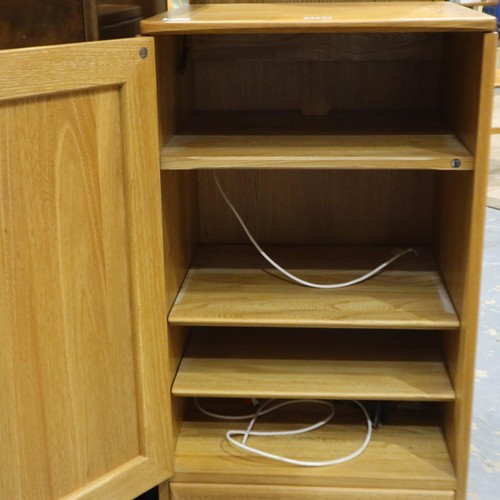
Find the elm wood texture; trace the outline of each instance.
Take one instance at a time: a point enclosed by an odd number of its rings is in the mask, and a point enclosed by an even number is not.
[[[166,310],[169,311],[188,270],[197,247],[199,234],[198,221],[197,176],[192,172],[161,172],[162,212],[164,252],[163,259],[166,294]],[[157,71],[157,76],[160,80],[158,87],[158,108],[161,145],[173,134],[182,101],[178,98],[180,86],[175,75],[180,40],[175,40],[171,37],[164,37],[160,40],[155,40]],[[177,327],[167,324],[167,335],[169,346],[169,359],[168,388],[172,385],[189,333],[189,327]],[[168,417],[174,447],[182,423],[185,401],[181,398],[171,398],[171,413]],[[164,492],[168,492],[168,488],[164,488]]]
[[[192,194],[196,192],[196,177],[189,172],[163,172],[161,176],[164,253],[163,257],[166,292],[166,311],[170,310],[191,263],[198,243],[198,231],[195,216],[197,212],[197,200]],[[171,387],[175,377],[189,334],[189,327],[167,325],[167,333],[169,346],[168,383],[165,387]],[[181,398],[171,398],[171,413],[168,417],[174,447],[182,422],[185,401]]]
[[[195,111],[245,110],[249,111],[288,110],[301,111],[305,116],[300,124],[297,118],[290,116],[297,124],[297,130],[286,129],[295,135],[302,126],[312,126],[306,121],[308,116],[315,118],[328,130],[334,127],[340,132],[339,124],[346,122],[351,134],[364,133],[364,120],[372,121],[369,116],[348,117],[352,110],[376,110],[385,112],[397,110],[436,110],[438,105],[439,72],[443,33],[315,33],[309,34],[197,36],[188,38],[188,60],[192,61],[193,99]],[[273,120],[274,127],[279,130],[284,124]],[[320,120],[321,116],[328,115],[334,111],[334,116]],[[408,119],[400,129],[408,130]],[[265,131],[271,127],[260,123]],[[244,115],[237,118],[248,121]],[[339,115],[340,110],[350,111]],[[422,128],[418,133],[426,133]],[[373,126],[372,133],[377,133]]]
[[[0,5],[0,49],[78,42],[86,40],[91,32],[89,25],[91,20],[89,16],[92,7],[87,0],[59,0],[48,2],[41,2],[37,0],[1,0]]]
[[[443,89],[443,106],[450,122],[454,122],[456,133],[475,157],[475,171],[449,176],[438,174],[436,188],[435,253],[445,282],[460,319],[461,325],[458,331],[454,331],[445,336],[444,349],[448,367],[456,393],[456,401],[445,406],[444,428],[451,456],[457,472],[457,500],[466,499],[470,432],[480,283],[490,137],[495,69],[495,61],[498,39],[497,33],[489,33],[479,37],[463,34],[454,34],[445,50],[450,54],[443,81],[457,82]]]
[[[175,135],[161,152],[161,168],[175,170],[206,169],[270,169],[274,168],[321,169],[337,168],[342,169],[427,169],[448,170],[453,169],[453,160],[460,160],[462,170],[469,170],[473,168],[473,157],[454,135],[346,135],[342,136],[326,135],[208,135]]]
[[[353,287],[333,290],[318,290],[292,283],[274,270],[252,246],[201,246],[169,314],[169,323],[175,325],[211,326],[334,327],[338,328],[443,329],[459,327],[459,322],[430,253],[420,248],[418,257],[407,255],[377,276]],[[388,258],[392,248],[382,247],[311,247],[277,246],[266,249],[282,266],[306,280],[327,283],[349,281],[371,270]]]
[[[170,475],[173,453],[165,417],[170,406],[166,391],[167,349],[165,334],[165,292],[162,278],[159,174],[154,79],[154,48],[152,40],[144,39],[5,51],[0,54],[0,159],[0,235],[0,272],[3,277],[0,286],[0,421],[1,461],[0,497],[5,498],[123,498],[140,494]],[[141,59],[138,52],[143,46],[149,50],[149,58]]]
[[[333,498],[337,500],[454,500],[454,491],[423,490],[419,491],[411,490],[377,489],[352,488],[346,489],[342,488],[287,486],[277,485],[269,486],[236,484],[178,483],[170,483],[171,500],[267,500],[271,498],[278,500],[329,500]]]
[[[443,33],[416,32],[404,33],[338,33],[288,34],[253,35],[227,35],[223,36],[203,35],[190,35],[188,42],[191,52],[190,57],[197,61],[216,61],[220,59],[228,58],[228,50],[231,58],[241,61],[282,61],[286,60],[299,61],[384,61],[406,61],[410,59],[416,61],[439,61],[442,56],[442,47]]]
[[[214,397],[334,399],[434,401],[454,400],[454,393],[435,332],[420,332],[396,331],[368,333],[308,330],[285,331],[277,329],[197,329],[192,333],[171,391],[176,396]]]
[[[193,483],[238,484],[243,483],[251,485],[326,486],[336,487],[450,490],[455,489],[456,479],[440,427],[431,419],[420,422],[410,419],[399,421],[389,420],[373,433],[373,438],[365,452],[355,460],[340,465],[327,467],[296,467],[254,456],[229,444],[224,438],[226,430],[246,427],[242,421],[220,421],[201,415],[197,410],[187,414],[177,445],[172,483]],[[337,404],[334,420],[322,428],[306,434],[276,438],[250,438],[248,445],[256,445],[266,451],[306,460],[325,460],[343,456],[356,450],[364,440],[365,426],[358,409],[351,408],[349,404]],[[325,411],[312,407],[302,410],[299,406],[287,411],[277,412],[265,418],[257,425],[256,430],[292,429],[304,424],[313,422],[325,415]],[[219,403],[211,404],[203,399],[204,406],[214,411],[221,411]],[[238,408],[224,409],[228,413],[238,414]]]
[[[217,173],[222,186],[255,237],[260,244],[301,245],[361,245],[428,246],[432,241],[434,182],[435,171],[385,171],[375,170],[365,171],[326,170],[316,171],[299,170],[261,171],[243,170],[235,171],[225,170]],[[200,242],[214,244],[248,244],[248,239],[218,191],[211,171],[199,171],[198,176],[199,198]]]
[[[444,33],[329,33],[295,34],[275,35],[233,35],[188,37],[186,43],[189,50],[187,60],[192,62],[193,102],[195,111],[245,110],[250,111],[288,110],[300,111],[305,115],[319,116],[342,110],[378,110],[386,113],[398,110],[437,110],[439,103],[439,71]],[[363,117],[357,121],[358,130],[363,130]],[[404,123],[401,129],[408,130],[408,123]],[[325,120],[324,126],[333,126]],[[351,126],[351,133],[356,133],[355,128]],[[344,121],[345,114],[338,118]]]
[[[141,22],[141,33],[146,35],[205,33],[241,33],[358,32],[382,31],[387,32],[422,31],[490,31],[496,29],[496,22],[494,18],[448,2],[410,2],[398,3],[372,2],[356,3],[320,3],[312,5],[307,3],[277,4],[223,4],[189,5],[163,13]]]

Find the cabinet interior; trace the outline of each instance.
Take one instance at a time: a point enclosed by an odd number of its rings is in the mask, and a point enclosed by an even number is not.
[[[464,282],[471,234],[469,211],[473,205],[483,33],[395,33],[157,36],[165,255],[175,441],[178,437],[174,481],[243,482],[434,489],[452,490],[456,487],[453,418],[462,385],[456,382],[462,367]],[[252,397],[352,399],[384,403],[388,423],[375,432],[373,454],[336,471],[299,470],[243,457],[228,462],[225,457],[239,454],[222,445],[224,423],[208,421],[185,403],[192,397],[229,398]],[[285,267],[313,280],[325,282],[352,278],[379,265],[396,248],[414,247],[419,255],[407,255],[373,280],[342,290],[313,290],[285,282],[259,257],[215,187],[213,171],[256,239]],[[346,416],[347,448],[359,438]],[[394,463],[380,477],[380,460]],[[207,446],[197,449],[200,438]],[[459,52],[466,42],[469,51]],[[388,448],[402,453],[387,454]]]

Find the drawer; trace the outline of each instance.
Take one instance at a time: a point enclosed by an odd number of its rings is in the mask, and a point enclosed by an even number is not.
[[[171,500],[265,500],[269,499],[290,500],[324,500],[329,499],[344,500],[451,500],[455,498],[454,491],[420,490],[361,489],[347,488],[312,487],[276,486],[242,485],[232,484],[174,483],[170,483]]]

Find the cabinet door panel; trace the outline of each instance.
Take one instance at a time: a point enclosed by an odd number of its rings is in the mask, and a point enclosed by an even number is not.
[[[170,476],[171,447],[167,423],[168,401],[164,287],[162,275],[161,219],[153,45],[149,39],[129,40],[0,52],[0,277],[0,471],[0,497],[42,499],[66,497],[131,498]]]

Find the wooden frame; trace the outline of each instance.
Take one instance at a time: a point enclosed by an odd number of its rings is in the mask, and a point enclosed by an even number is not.
[[[182,415],[186,396],[250,397],[252,390],[249,375],[257,364],[272,387],[266,396],[295,397],[294,388],[278,382],[271,365],[257,355],[233,367],[230,354],[241,360],[237,338],[251,336],[247,327],[355,327],[354,319],[335,324],[334,313],[329,322],[313,323],[311,309],[306,314],[273,300],[272,285],[259,277],[250,291],[250,257],[233,245],[247,242],[213,186],[209,169],[228,170],[217,175],[261,244],[334,244],[402,242],[430,246],[435,254],[449,305],[457,311],[459,323],[437,335],[444,345],[444,358],[453,388],[453,398],[438,408],[457,482],[440,485],[441,492],[417,492],[422,486],[413,485],[416,498],[466,497],[468,443],[479,286],[478,281],[484,211],[484,195],[491,110],[496,34],[488,33],[495,20],[486,17],[469,18],[466,9],[447,5],[462,21],[415,19],[412,25],[379,23],[378,28],[353,19],[353,25],[321,26],[323,31],[350,32],[351,46],[357,49],[349,75],[356,75],[356,67],[370,66],[370,57],[388,73],[394,70],[393,85],[399,85],[398,72],[413,71],[406,59],[419,66],[420,87],[406,87],[408,102],[396,101],[398,94],[387,97],[379,84],[371,97],[403,109],[426,109],[425,100],[411,100],[413,91],[429,100],[428,107],[444,118],[459,147],[451,145],[446,162],[415,153],[416,164],[407,156],[385,164],[382,159],[392,155],[385,150],[378,165],[376,146],[366,148],[367,154],[356,155],[378,127],[385,130],[375,141],[391,147],[391,122],[371,121],[374,114],[341,112],[335,109],[340,121],[348,122],[342,131],[330,128],[327,99],[308,100],[300,115],[284,114],[300,100],[279,82],[292,78],[286,62],[307,68],[294,73],[300,82],[317,79],[316,95],[322,95],[334,79],[321,58],[330,57],[327,64],[347,64],[328,37],[309,25],[301,26],[278,14],[279,6],[255,7],[250,19],[244,19],[244,5],[210,5],[211,11],[192,8],[173,11],[171,24],[158,18],[143,22],[144,33],[156,33],[161,122],[163,127],[161,160],[164,190],[169,189],[170,205],[177,190],[174,179],[185,179],[181,199],[191,208],[178,211],[191,236],[184,243],[170,209],[164,211],[164,223],[172,241],[186,246],[177,253],[187,260],[167,262],[167,277],[174,268],[187,276],[169,314],[169,329],[183,328],[182,347],[192,325],[199,325],[185,354],[173,362],[181,365],[173,386],[173,402]],[[262,473],[259,481],[236,460],[223,472],[215,448],[189,470],[189,458],[197,455],[194,435],[216,435],[190,412],[184,431],[181,417],[173,437],[178,440],[171,493],[174,498],[197,498],[198,493],[223,495],[224,482],[249,482],[241,490],[242,499],[275,482],[276,477]],[[337,229],[334,237],[310,222],[320,213],[348,213],[352,223],[381,211],[395,214],[381,206],[391,199],[391,179],[397,179],[399,167],[408,182],[430,197],[412,202],[416,213],[390,227],[381,220],[368,224],[363,236],[354,234],[353,223],[344,229],[340,219],[330,220],[329,226]],[[422,150],[433,149],[426,134],[440,120],[407,120],[394,135],[394,142],[403,145],[406,135],[422,140]],[[300,473],[281,479],[281,484],[310,485],[302,494],[315,495],[314,485],[345,486],[341,479],[312,478]],[[357,189],[364,195],[341,206],[322,198],[322,186],[334,201]],[[222,383],[217,374],[217,350],[225,346],[221,374],[233,373],[233,384]],[[376,175],[380,176],[379,207],[362,205],[376,184]],[[412,41],[413,53],[394,55],[397,37]],[[307,256],[316,252],[311,247],[295,260],[285,251],[281,257],[314,268]],[[376,484],[377,488],[410,488],[410,483],[387,480]],[[277,70],[263,81],[253,75],[276,65]],[[402,230],[412,221],[413,241],[405,240]],[[301,193],[300,211],[296,211],[291,196]],[[371,319],[362,328],[388,327]],[[401,211],[412,195],[405,194],[397,203]],[[345,157],[337,156],[336,144],[349,150]],[[277,105],[278,111],[264,112],[269,101]],[[373,48],[379,41],[393,56]],[[284,314],[278,318],[271,315],[272,304]],[[317,51],[305,37],[318,37]],[[377,35],[376,29],[401,33]],[[358,133],[350,150],[351,130]],[[362,48],[365,42],[372,52],[366,56]],[[384,167],[371,179],[370,170]],[[245,93],[245,84],[259,97]],[[429,329],[442,329],[431,320]],[[351,177],[357,180],[349,187],[345,183]],[[226,300],[230,289],[235,289],[231,300]],[[281,20],[270,21],[271,11]],[[377,239],[377,229],[387,240]],[[256,300],[262,287],[262,303]],[[419,42],[417,31],[426,33]],[[360,482],[367,489],[376,485]],[[358,498],[371,498],[366,491]],[[423,328],[408,323],[405,328]],[[238,282],[238,270],[245,270]],[[232,56],[225,61],[224,50]],[[355,77],[349,83],[356,89]],[[369,108],[368,99],[360,105]],[[278,247],[270,252],[279,256]],[[341,94],[348,104],[349,95]],[[354,173],[353,168],[368,170]],[[220,279],[220,297],[216,292]]]

